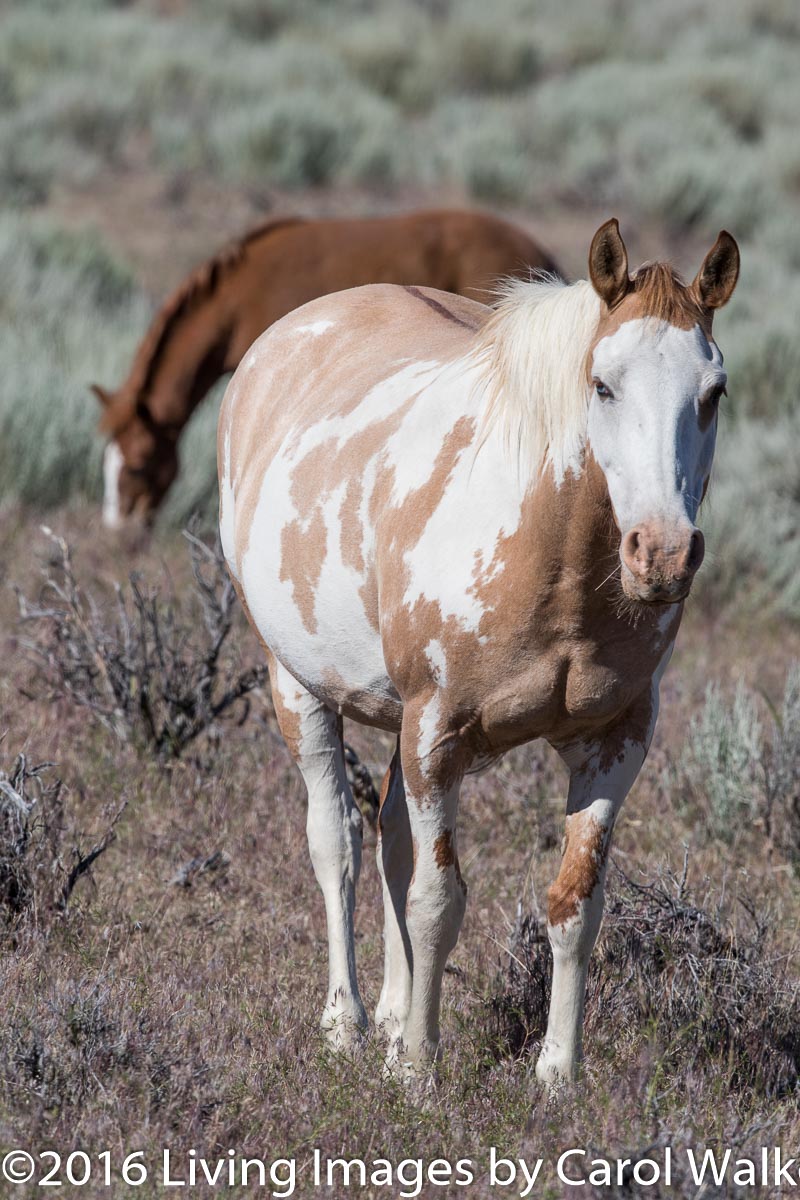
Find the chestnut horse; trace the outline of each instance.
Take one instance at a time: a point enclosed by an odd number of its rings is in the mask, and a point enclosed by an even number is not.
[[[553,271],[552,259],[523,231],[488,214],[444,210],[372,219],[329,220],[279,219],[265,223],[197,269],[163,305],[139,347],[128,378],[114,394],[94,384],[93,391],[104,407],[100,429],[110,437],[104,460],[104,521],[113,527],[132,514],[150,520],[178,472],[177,444],[183,429],[198,404],[219,377],[233,370],[254,340],[273,322],[311,299],[354,286],[381,282],[430,286],[475,297],[488,290],[498,277],[542,268]]]
[[[656,720],[659,686],[705,544],[694,523],[709,480],[725,372],[712,332],[712,313],[729,299],[739,275],[735,240],[723,231],[688,287],[664,262],[645,265],[629,277],[627,254],[614,219],[595,233],[589,256],[590,282],[509,282],[495,308],[427,289],[372,286],[318,300],[285,318],[257,341],[228,386],[219,424],[220,529],[225,557],[251,621],[268,652],[278,724],[308,786],[308,835],[313,866],[324,897],[329,937],[329,989],[321,1023],[335,1045],[346,1045],[367,1021],[356,978],[352,917],[361,853],[360,819],[346,781],[342,749],[342,715],[398,734],[397,749],[382,786],[378,851],[385,906],[385,978],[375,1018],[394,1043],[389,1059],[418,1072],[437,1055],[442,975],[465,913],[466,885],[459,867],[456,820],[463,774],[536,737],[556,748],[570,773],[562,864],[548,896],[548,930],[554,961],[551,1013],[536,1072],[546,1081],[573,1076],[580,1060],[585,979],[602,914],[605,867],[614,820],[646,757]]]

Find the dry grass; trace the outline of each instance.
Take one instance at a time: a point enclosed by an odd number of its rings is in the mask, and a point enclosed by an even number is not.
[[[783,852],[758,821],[742,825],[729,842],[711,838],[697,809],[675,808],[665,785],[667,755],[679,755],[688,714],[702,710],[709,666],[728,694],[739,670],[779,699],[793,633],[753,643],[738,628],[712,627],[695,611],[665,684],[664,717],[657,746],[619,822],[608,914],[592,970],[587,1029],[587,1087],[546,1102],[530,1074],[546,1001],[548,957],[538,937],[539,899],[557,870],[565,781],[551,755],[534,746],[464,786],[462,864],[471,889],[466,923],[444,987],[445,1054],[439,1086],[422,1104],[381,1073],[379,1047],[370,1040],[353,1061],[332,1061],[315,1029],[325,992],[325,917],[306,852],[303,787],[275,730],[267,698],[258,692],[247,724],[227,726],[210,759],[176,761],[168,771],[146,744],[121,743],[67,700],[28,699],[27,656],[12,637],[7,643],[0,697],[9,748],[43,748],[58,765],[66,827],[81,830],[84,852],[94,845],[123,799],[128,801],[109,848],[74,892],[68,910],[45,922],[20,922],[0,964],[5,1016],[0,1026],[0,1137],[4,1144],[97,1152],[109,1144],[158,1162],[164,1144],[181,1154],[291,1156],[302,1165],[296,1195],[312,1195],[308,1166],[313,1147],[330,1156],[473,1158],[478,1179],[465,1195],[490,1195],[483,1172],[490,1144],[512,1154],[550,1157],[569,1144],[607,1153],[643,1154],[652,1146],[793,1144],[800,1135],[796,1104],[798,883]],[[130,568],[122,549],[96,529],[94,514],[76,510],[59,521],[93,590],[109,587]],[[376,1004],[381,970],[380,890],[369,830],[357,915],[359,967],[368,1009]],[[40,572],[34,523],[21,516],[5,525],[0,544],[2,572],[31,594]],[[176,535],[138,550],[136,567],[151,578],[169,556],[177,589],[187,589],[192,571]],[[384,735],[352,730],[355,749],[375,771],[385,766],[390,748]],[[14,593],[6,586],[0,596],[0,628],[16,628]],[[237,635],[242,667],[259,664],[259,648],[245,631]],[[690,1194],[679,1171],[672,1195]],[[551,1177],[537,1194],[560,1195]],[[684,842],[692,848],[683,883]]]

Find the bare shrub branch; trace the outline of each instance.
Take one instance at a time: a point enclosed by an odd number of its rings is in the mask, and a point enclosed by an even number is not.
[[[668,871],[653,879],[634,880],[615,867],[618,886],[609,890],[602,933],[590,965],[586,1012],[587,1032],[600,1039],[608,1029],[653,1030],[660,1050],[676,1072],[697,1063],[707,1070],[712,1063],[724,1070],[729,1088],[739,1091],[753,1089],[770,1096],[789,1094],[800,1078],[800,991],[785,959],[770,948],[770,916],[739,895],[742,928],[734,928],[723,916],[721,902],[710,896],[699,903],[688,888],[688,854],[680,877]],[[486,1007],[486,1023],[497,1054],[516,1056],[530,1049],[545,1031],[550,995],[551,962],[544,923],[533,914],[518,915],[506,963]]]
[[[33,765],[25,754],[19,754],[7,771],[0,767],[0,923],[14,929],[25,918],[39,919],[50,913],[65,913],[76,884],[115,840],[115,827],[125,809],[127,800],[120,805],[104,834],[86,852],[80,847],[85,835],[68,832],[64,798],[65,790],[59,778],[47,778],[54,764],[45,762]]]
[[[116,604],[102,608],[78,583],[67,542],[45,528],[56,552],[44,569],[44,583],[39,601],[33,603],[17,592],[21,619],[36,630],[38,637],[25,643],[40,665],[50,691],[83,707],[121,740],[147,744],[163,759],[178,758],[200,735],[214,732],[222,721],[244,722],[249,714],[247,696],[265,682],[266,666],[239,670],[222,654],[235,618],[236,596],[218,547],[212,548],[187,531],[194,586],[182,604],[173,595],[166,598],[133,573],[127,587],[116,585]]]

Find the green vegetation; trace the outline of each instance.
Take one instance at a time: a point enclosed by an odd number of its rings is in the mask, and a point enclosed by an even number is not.
[[[143,170],[213,179],[230,188],[352,186],[383,191],[401,186],[434,201],[440,191],[489,204],[513,204],[538,217],[564,210],[598,216],[618,210],[632,226],[660,227],[674,244],[704,245],[725,225],[741,239],[744,266],[740,289],[718,325],[732,380],[711,514],[720,556],[703,585],[709,604],[727,603],[745,570],[757,603],[794,616],[800,612],[793,413],[800,388],[800,226],[796,220],[800,157],[795,131],[800,92],[796,68],[800,21],[791,0],[745,0],[707,5],[690,0],[659,10],[641,0],[609,0],[566,8],[554,0],[504,0],[489,13],[479,0],[296,0],[205,0],[170,17],[151,4],[80,0],[66,8],[56,0],[10,0],[0,14],[0,252],[4,292],[0,307],[0,498],[50,506],[76,495],[98,496],[100,455],[85,383],[121,379],[153,304],[120,260],[127,250],[63,234],[30,209],[46,209],[55,194],[79,193],[107,173]],[[166,520],[182,521],[196,505],[213,511],[213,399],[198,415],[182,456],[188,466],[166,509]]]

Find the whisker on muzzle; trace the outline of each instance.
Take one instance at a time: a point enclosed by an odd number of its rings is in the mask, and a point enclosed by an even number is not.
[[[621,572],[621,563],[618,563],[612,571],[606,577],[594,590],[597,591],[601,588],[619,572]]]

